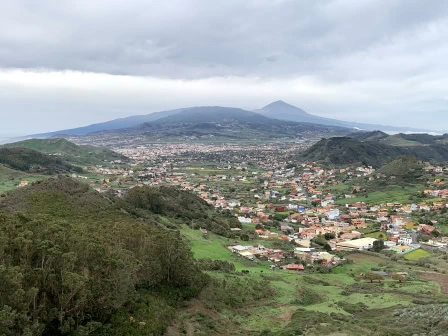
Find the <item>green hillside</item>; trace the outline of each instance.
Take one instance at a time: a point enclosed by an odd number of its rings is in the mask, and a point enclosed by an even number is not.
[[[22,148],[0,148],[0,163],[7,166],[12,169],[24,172],[31,173],[45,174],[49,175],[54,174],[62,174],[72,172],[81,172],[82,169],[74,166],[58,158],[40,152],[32,149]]]
[[[194,261],[190,249],[177,231],[167,229],[156,221],[128,214],[115,197],[106,197],[92,190],[86,185],[65,176],[46,180],[11,192],[0,199],[0,290],[0,335],[93,335],[157,335],[161,335],[174,316],[176,307],[187,299],[197,294],[207,280]],[[135,316],[135,323],[129,322],[129,316]]]
[[[334,137],[336,138],[323,139],[304,152],[301,158],[307,161],[317,161],[324,162],[329,164],[342,165],[358,163],[362,163],[378,167],[391,160],[395,157],[405,153],[399,148],[389,146],[374,142],[362,142],[346,137]]]
[[[420,160],[436,162],[444,162],[448,161],[448,146],[437,142],[436,144],[426,145],[420,144],[409,146],[388,145],[380,141],[362,141],[349,137],[335,137],[327,139],[323,139],[315,144],[303,153],[300,159],[306,161],[321,162],[329,164],[338,165],[356,164],[357,163],[370,165],[375,167],[379,167],[401,156],[413,156]]]
[[[26,148],[31,149],[48,154],[59,155],[57,156],[74,164],[83,165],[89,165],[104,164],[105,161],[126,160],[126,157],[122,156],[122,155],[105,148],[86,145],[77,145],[63,138],[51,138],[49,139],[34,139],[26,140],[4,145],[5,148]]]
[[[356,140],[366,142],[366,141],[373,142],[377,142],[388,145],[397,146],[404,146],[406,147],[411,146],[434,145],[441,145],[448,144],[448,134],[438,135],[433,135],[425,133],[413,133],[409,134],[401,133],[389,135],[389,134],[379,131],[373,131],[369,132],[354,132],[348,136]]]
[[[145,211],[164,217],[175,218],[170,222],[180,224],[186,224],[197,229],[202,228],[226,237],[230,232],[230,228],[235,227],[241,227],[240,222],[233,216],[217,216],[216,210],[201,198],[189,192],[175,188],[163,186],[156,187],[150,186],[143,186],[145,187],[132,188],[124,200],[134,207],[136,212],[141,216],[145,216]]]
[[[404,177],[409,178],[414,178],[422,175],[423,162],[419,161],[414,157],[401,157],[388,163],[379,169],[378,173],[384,174],[388,176]]]

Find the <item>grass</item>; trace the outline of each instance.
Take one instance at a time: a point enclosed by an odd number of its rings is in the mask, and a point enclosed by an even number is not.
[[[239,310],[226,310],[218,312],[219,317],[231,324],[235,328],[241,328],[242,334],[257,335],[262,331],[268,329],[274,331],[282,330],[289,322],[293,313],[300,308],[311,312],[336,313],[350,317],[352,314],[343,309],[343,304],[352,304],[363,303],[370,309],[385,309],[399,305],[404,306],[411,306],[416,295],[429,294],[440,295],[440,288],[434,282],[417,280],[400,284],[389,278],[380,286],[373,284],[371,292],[354,291],[347,295],[345,291],[360,282],[357,278],[359,274],[368,272],[375,268],[383,268],[387,266],[388,271],[408,271],[408,266],[401,263],[392,261],[388,258],[374,255],[357,253],[348,255],[346,259],[351,259],[353,263],[338,266],[329,274],[312,273],[298,274],[294,272],[280,271],[270,271],[268,262],[255,263],[240,257],[227,250],[225,246],[234,241],[212,234],[206,239],[199,232],[184,226],[181,230],[182,234],[191,242],[193,252],[196,258],[209,258],[223,260],[234,263],[237,271],[249,270],[249,274],[239,275],[255,280],[267,279],[275,291],[274,297],[254,302]],[[302,306],[297,301],[304,287],[318,294],[324,299],[318,303]],[[206,272],[213,277],[224,277],[221,272]],[[251,241],[246,244],[255,245],[258,241]],[[315,279],[315,282],[309,280]]]
[[[41,179],[48,178],[48,176],[40,175],[35,175],[11,169],[3,165],[0,165],[0,193],[2,193],[11,190],[16,189],[18,184],[23,180],[27,180],[31,183]]]
[[[432,255],[428,252],[422,249],[418,249],[413,251],[412,251],[404,255],[404,259],[409,260],[418,260],[422,258],[431,256]]]
[[[377,204],[391,202],[407,203],[411,202],[409,197],[414,194],[422,191],[422,186],[404,186],[392,185],[387,187],[382,191],[377,191],[371,192],[365,195],[360,195],[359,197],[344,199],[339,199],[334,203],[339,204],[343,204],[359,202],[364,202],[368,204]]]
[[[381,231],[376,231],[378,232],[371,232],[364,235],[365,237],[369,237],[373,238],[380,239],[380,238],[385,239],[387,238],[387,234],[386,233]]]

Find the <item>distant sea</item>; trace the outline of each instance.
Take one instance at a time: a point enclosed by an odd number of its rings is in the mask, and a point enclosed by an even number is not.
[[[0,144],[3,144],[8,142],[12,142],[15,140],[13,139],[19,136],[15,135],[17,136],[12,135],[8,136],[1,134],[0,135]]]

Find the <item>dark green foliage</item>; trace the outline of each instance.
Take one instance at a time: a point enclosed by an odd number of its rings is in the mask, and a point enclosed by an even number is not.
[[[386,248],[386,247],[383,240],[381,239],[380,239],[373,242],[373,246],[371,250],[374,252],[379,252],[384,249]]]
[[[420,160],[431,161],[444,162],[448,160],[448,146],[441,144],[409,146],[394,146],[375,141],[367,141],[363,142],[347,137],[334,137],[327,139],[323,139],[304,152],[300,159],[308,161],[317,161],[335,165],[359,164],[361,163],[374,166],[379,167],[401,156],[413,156]]]
[[[226,308],[241,308],[250,303],[251,302],[272,297],[275,293],[274,289],[270,286],[269,281],[265,280],[257,280],[235,275],[226,275],[221,279],[212,279],[210,283],[203,291],[201,295],[210,307],[218,310]]]
[[[228,273],[235,272],[235,265],[232,263],[227,261],[221,260],[204,259],[200,259],[198,263],[200,268],[205,271],[220,271]]]
[[[354,304],[340,303],[341,307],[351,315],[348,316],[334,313],[328,314],[300,309],[293,315],[291,321],[283,330],[273,333],[264,332],[264,335],[286,336],[301,335],[327,335],[334,334],[378,336],[387,335],[391,336],[414,335],[446,335],[448,323],[448,306],[444,304],[437,304],[421,306],[412,306],[404,308],[400,307],[395,307],[383,309],[369,309],[362,303]]]
[[[423,172],[422,167],[423,169],[423,163],[415,158],[416,157],[403,157],[396,159],[385,165],[378,170],[378,173],[384,174],[388,176],[393,176],[410,179],[412,180],[410,182],[414,181],[415,183],[415,179],[421,176]]]
[[[318,235],[320,236],[316,236],[312,241],[316,244],[323,246],[325,246],[327,243],[327,241],[323,235]]]
[[[146,210],[158,215],[167,216],[172,218],[176,218],[182,223],[189,225],[195,229],[203,228],[221,235],[229,235],[231,227],[240,227],[241,225],[235,217],[231,216],[227,217],[218,214],[216,210],[206,202],[196,195],[190,192],[171,187],[161,186],[159,187],[145,186],[143,187],[136,187],[131,189],[125,199],[125,201],[136,209]]]
[[[240,239],[243,241],[247,241],[245,242],[249,241],[250,238],[249,235],[245,234],[242,234],[240,237]]]
[[[316,304],[323,302],[326,299],[313,290],[309,288],[305,287],[303,287],[298,290],[297,297],[295,301],[295,303],[302,306],[306,306]]]
[[[323,139],[304,152],[303,159],[309,161],[321,161],[329,164],[342,165],[358,163],[364,162],[364,163],[378,167],[395,157],[403,154],[401,149],[373,142],[362,142],[346,137],[334,137],[336,138]]]
[[[330,240],[335,238],[335,234],[333,233],[325,233],[324,236],[326,240]]]
[[[175,316],[175,308],[167,304],[166,300],[153,295],[147,294],[145,295],[140,295],[136,301],[130,303],[127,309],[119,309],[107,323],[94,334],[96,336],[137,336],[152,335],[156,336],[163,335],[166,329]]]
[[[368,308],[368,306],[361,302],[355,304],[351,304],[346,302],[340,302],[337,304],[347,312],[351,314],[353,314],[366,311]]]
[[[313,285],[314,285],[330,286],[331,284],[330,283],[324,280],[317,278],[316,278],[309,276],[304,276],[303,279],[306,283]]]
[[[34,150],[23,148],[0,148],[0,163],[8,166],[13,169],[26,172],[53,174],[62,174],[70,172],[82,172],[81,168],[73,166],[59,159]]]
[[[117,207],[120,202],[105,197],[91,190],[85,185],[69,178],[60,177],[50,179],[26,188],[12,192],[0,200],[0,308],[0,335],[41,335],[86,335],[94,330],[101,331],[101,325],[112,325],[120,330],[126,311],[137,311],[154,328],[151,332],[158,336],[171,315],[164,316],[167,320],[159,321],[159,316],[150,307],[160,306],[163,311],[171,311],[166,305],[196,295],[207,281],[194,261],[190,249],[177,231],[166,230],[147,220],[132,217]],[[171,294],[159,298],[141,297],[139,293],[145,290]],[[168,303],[154,303],[154,300],[162,300]]]
[[[384,132],[377,130],[378,131],[364,132],[357,132],[350,134],[349,133],[349,137],[355,139],[359,141],[378,141],[384,139],[388,137],[388,134]]]

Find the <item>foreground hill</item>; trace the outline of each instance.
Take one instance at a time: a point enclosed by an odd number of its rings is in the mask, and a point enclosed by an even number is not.
[[[377,130],[399,132],[415,131],[428,132],[428,130],[419,129],[413,128],[371,124],[337,120],[318,116],[308,113],[301,109],[292,105],[286,103],[280,100],[272,103],[260,109],[254,111],[266,117],[298,122],[305,122],[325,125],[359,129],[366,130]]]
[[[82,165],[92,165],[105,163],[105,161],[126,160],[127,158],[122,155],[105,148],[86,145],[77,145],[71,142],[61,138],[52,138],[48,139],[31,139],[8,144],[1,146],[4,148],[26,148],[49,154],[56,155],[61,158],[72,163]]]
[[[30,173],[57,174],[61,174],[73,172],[82,172],[81,168],[72,165],[58,158],[42,153],[38,151],[26,148],[0,148],[0,163],[5,165],[12,169]]]
[[[429,145],[397,146],[388,145],[379,141],[361,141],[348,137],[334,137],[336,138],[323,139],[304,152],[302,158],[303,160],[324,162],[329,164],[342,165],[358,163],[362,163],[376,167],[379,167],[401,156],[413,156],[420,160],[439,162],[444,162],[448,160],[448,146],[439,144]]]
[[[178,305],[197,294],[209,279],[201,272],[193,258],[190,249],[177,230],[168,229],[179,219],[184,223],[199,221],[224,224],[227,220],[194,195],[167,188],[155,190],[148,188],[135,188],[126,200],[95,192],[86,185],[70,178],[61,176],[57,178],[51,178],[8,193],[0,198],[0,311],[0,335],[79,335],[115,336],[130,335],[161,335],[174,317]]]

